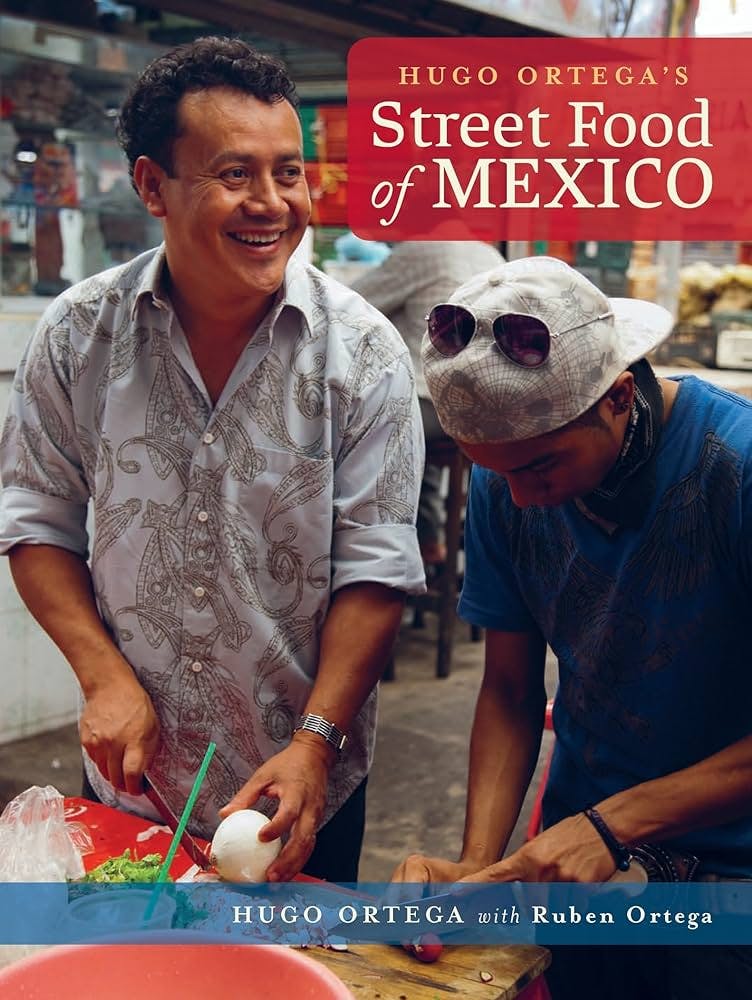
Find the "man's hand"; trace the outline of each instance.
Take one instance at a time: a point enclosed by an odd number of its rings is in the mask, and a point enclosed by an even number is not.
[[[419,854],[411,854],[394,871],[391,877],[391,882],[400,882],[420,884],[453,883],[471,875],[478,870],[478,864],[468,861],[452,862],[444,859],[429,857]]]
[[[582,814],[577,814],[549,828],[509,856],[464,880],[475,882],[603,882],[610,878],[616,869],[613,858],[589,820]]]
[[[159,741],[159,722],[148,694],[135,679],[122,675],[98,686],[87,698],[79,725],[81,743],[101,773],[116,788],[138,796],[142,791],[142,776],[155,754]]]
[[[336,752],[315,734],[298,732],[289,746],[264,763],[226,806],[219,811],[223,818],[239,809],[251,807],[261,795],[279,799],[279,806],[272,820],[259,834],[259,839],[266,843],[290,831],[290,837],[278,857],[267,870],[266,878],[268,882],[288,881],[301,871],[313,850],[324,809],[330,768],[336,759]]]

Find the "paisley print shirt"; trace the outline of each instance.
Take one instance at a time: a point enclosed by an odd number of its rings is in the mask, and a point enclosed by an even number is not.
[[[320,633],[333,591],[351,583],[374,581],[410,592],[423,590],[423,573],[414,525],[423,459],[423,438],[409,352],[392,325],[358,296],[314,269],[292,259],[275,302],[238,361],[216,405],[212,405],[175,314],[160,285],[165,250],[159,248],[70,288],[47,309],[18,369],[2,440],[0,467],[4,487],[0,512],[0,552],[18,543],[53,544],[88,556],[101,616],[153,701],[162,725],[162,741],[153,769],[177,809],[183,805],[210,739],[218,746],[193,815],[193,832],[210,836],[222,806],[261,764],[287,744],[316,674]],[[366,775],[372,756],[376,703],[374,691],[353,724],[347,749],[331,773],[326,822]],[[152,816],[147,800],[116,793],[86,758],[88,777],[102,800]]]

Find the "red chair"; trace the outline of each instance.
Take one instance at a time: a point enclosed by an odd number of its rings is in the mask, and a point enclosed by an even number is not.
[[[546,984],[545,977],[542,975],[538,977],[518,994],[518,1000],[551,1000],[551,996]]]

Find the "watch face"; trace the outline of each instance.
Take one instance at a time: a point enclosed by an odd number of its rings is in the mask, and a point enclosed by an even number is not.
[[[648,880],[663,882],[691,881],[694,877],[699,864],[699,859],[695,856],[686,852],[681,853],[669,850],[653,844],[639,844],[632,848],[632,860],[644,868]]]
[[[630,859],[629,867],[624,871],[617,869],[615,873],[608,879],[608,882],[621,882],[642,884],[646,884],[649,879],[649,875],[644,865],[634,857]]]

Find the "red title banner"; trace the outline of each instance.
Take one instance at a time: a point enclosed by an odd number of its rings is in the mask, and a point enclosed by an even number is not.
[[[752,238],[752,39],[396,39],[376,38],[357,41],[348,58],[348,210],[351,229],[366,239],[597,239],[728,240]]]

